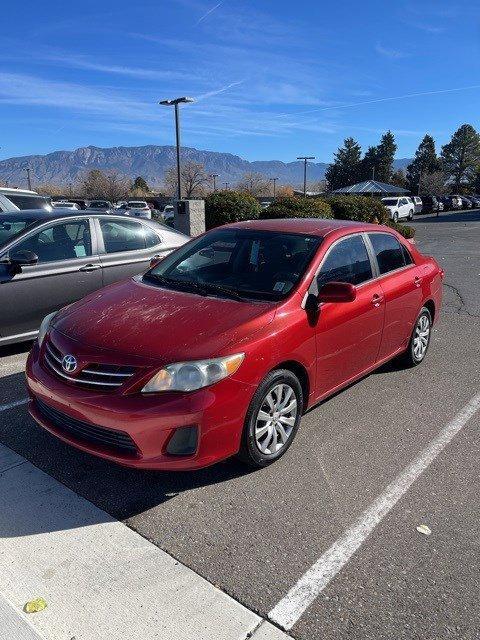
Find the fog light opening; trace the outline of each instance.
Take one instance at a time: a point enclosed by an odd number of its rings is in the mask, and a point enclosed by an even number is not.
[[[194,425],[192,426],[180,427],[176,429],[173,435],[168,442],[166,452],[170,455],[176,455],[181,456],[192,455],[196,452],[198,443],[198,427]]]

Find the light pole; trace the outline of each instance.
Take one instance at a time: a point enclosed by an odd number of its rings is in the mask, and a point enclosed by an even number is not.
[[[225,190],[228,190],[229,188],[229,183],[227,182],[225,182]]]
[[[312,160],[316,158],[313,156],[303,156],[301,157],[297,157],[298,160],[303,160],[304,162],[304,187],[303,191],[304,193],[304,197],[306,197],[307,171],[307,164],[308,160]]]
[[[191,98],[187,97],[182,97],[174,99],[160,101],[159,104],[165,106],[174,106],[175,112],[176,149],[177,167],[177,197],[180,201],[182,197],[181,190],[181,178],[180,155],[180,122],[179,105],[185,103],[191,103],[195,101]]]
[[[271,180],[273,183],[273,196],[275,199],[276,195],[276,182],[278,179],[278,177],[274,177],[276,178],[270,178],[270,182]]]
[[[210,174],[210,176],[213,180],[213,191],[216,192],[216,178],[219,177],[219,174]]]
[[[27,175],[28,189],[31,190],[32,190],[31,171],[30,167],[27,165],[25,165],[24,170],[25,170]]]

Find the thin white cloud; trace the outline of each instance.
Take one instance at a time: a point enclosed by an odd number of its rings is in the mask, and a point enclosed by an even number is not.
[[[196,25],[200,24],[206,18],[223,4],[224,0],[221,0],[221,1],[211,8],[205,13],[197,20]]]
[[[406,57],[410,54],[401,51],[389,48],[384,47],[379,42],[375,47],[375,51],[379,54],[385,57],[392,59],[401,59]]]
[[[210,91],[199,95],[194,98],[197,102],[225,92],[234,87],[240,85],[244,83],[244,79],[239,81],[232,82],[224,86],[219,89]]]

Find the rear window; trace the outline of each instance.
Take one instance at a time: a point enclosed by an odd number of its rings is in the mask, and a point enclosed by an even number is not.
[[[387,206],[396,206],[398,201],[398,199],[394,198],[384,198],[386,199],[382,199],[382,203]]]
[[[400,243],[393,235],[385,233],[374,233],[369,235],[377,260],[380,274],[384,274],[403,267],[407,264],[404,252]]]
[[[49,203],[46,198],[36,195],[4,194],[6,198],[12,202],[17,207],[22,210],[35,209],[44,209],[49,210]]]

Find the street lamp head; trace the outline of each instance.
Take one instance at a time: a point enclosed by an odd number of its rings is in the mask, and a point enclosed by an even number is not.
[[[190,97],[178,97],[180,98],[173,99],[169,99],[160,101],[159,104],[165,106],[173,106],[177,104],[186,103],[193,103],[194,99]]]
[[[314,156],[300,156],[302,157],[297,157],[298,160],[311,160],[317,158]]]

